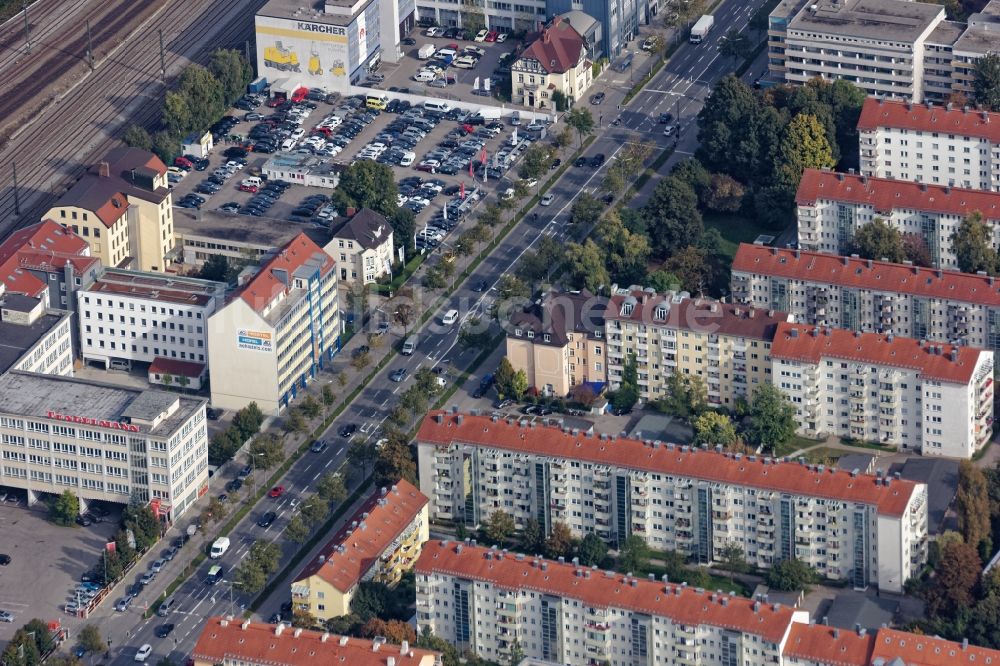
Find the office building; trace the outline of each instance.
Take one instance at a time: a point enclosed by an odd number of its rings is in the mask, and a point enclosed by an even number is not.
[[[73,375],[74,349],[72,341],[73,327],[72,317],[69,312],[47,309],[45,300],[16,293],[4,293],[0,289],[0,375],[12,370],[66,376]]]
[[[924,484],[760,457],[603,435],[497,417],[433,412],[424,419],[416,438],[421,491],[431,499],[430,520],[476,528],[496,509],[510,513],[519,529],[533,517],[547,534],[555,521],[564,522],[578,538],[592,531],[614,545],[633,534],[643,537],[652,549],[678,551],[705,565],[719,560],[721,549],[735,540],[752,566],[766,569],[780,560],[797,557],[825,576],[861,589],[871,585],[896,592],[921,568],[926,556],[927,490]]]
[[[98,257],[104,266],[131,268],[146,271],[166,271],[174,260],[173,226],[171,196],[166,176],[167,168],[160,159],[151,153],[135,148],[118,148],[109,152],[104,159],[85,173],[49,210],[44,216],[72,230],[90,244],[91,256]]]
[[[732,265],[731,292],[735,302],[760,308],[786,310],[800,323],[868,332],[876,332],[1000,351],[1000,284],[992,277],[814,252],[740,244]]]
[[[592,81],[592,63],[588,58],[583,37],[566,21],[557,16],[527,47],[512,64],[512,98],[515,103],[535,109],[558,110],[553,95],[559,92],[570,107],[575,101],[582,100]]]
[[[371,581],[395,587],[405,572],[411,569],[428,538],[428,498],[407,481],[402,479],[390,488],[377,489],[324,547],[320,554],[305,566],[291,585],[291,596],[294,609],[306,611],[321,621],[351,613],[351,604],[360,582]]]
[[[393,229],[384,216],[372,210],[365,208],[354,213],[337,231],[333,232],[327,251],[336,259],[340,273],[339,280],[348,284],[369,284],[375,282],[384,276],[391,276],[393,262],[395,258]]]
[[[416,20],[414,0],[395,2],[384,0],[268,0],[255,14],[257,72],[272,82],[293,89],[301,86],[348,94],[351,86],[360,83],[380,61],[395,62],[401,57],[400,38],[411,30]]]
[[[865,102],[858,123],[860,154],[860,173],[870,177],[910,181],[978,190],[1000,191],[1000,114],[961,108],[952,105],[916,104],[868,97]]]
[[[268,158],[262,167],[261,172],[264,177],[271,180],[284,180],[292,183],[309,187],[321,187],[331,189],[335,189],[339,181],[339,174],[343,167],[336,164],[329,163],[322,159],[310,154],[279,152]]]
[[[583,0],[579,3],[568,0],[547,0],[545,10],[548,16],[564,15],[575,10],[579,10],[591,17],[601,26],[601,37],[597,44],[596,58],[606,57],[612,62],[627,51],[628,43],[638,38],[640,26],[651,24],[660,9],[660,0]]]
[[[161,516],[173,521],[183,514],[208,487],[207,430],[205,420],[206,400],[155,390],[142,390],[48,375],[10,372],[0,377],[0,448],[3,460],[0,469],[0,485],[27,490],[29,504],[34,504],[41,494],[60,494],[69,489],[81,499],[81,511],[93,499],[126,504],[132,496],[149,503]]]
[[[130,367],[133,362],[152,364],[157,358],[207,364],[208,318],[223,306],[226,287],[224,283],[159,273],[149,273],[107,268],[86,290],[78,292],[81,339],[81,355],[86,362],[99,364],[106,369],[113,367]]]
[[[994,247],[1000,247],[1000,193],[913,182],[807,169],[803,175],[796,194],[799,245],[802,249],[844,255],[849,249],[855,233],[863,226],[878,218],[901,232],[918,235],[926,244],[935,268],[958,270],[958,265],[952,246],[951,236],[963,219],[977,210],[992,230]]]
[[[410,647],[405,640],[402,645],[387,644],[384,638],[363,639],[298,628],[293,629],[283,624],[275,625],[215,617],[207,619],[191,655],[193,666],[305,666],[343,664],[347,666],[440,666],[440,653]]]
[[[511,315],[506,337],[506,356],[516,370],[524,370],[530,386],[547,395],[565,396],[570,394],[573,388],[582,384],[592,384],[596,394],[607,380],[607,363],[604,333],[604,312],[607,306],[607,298],[596,296],[585,290],[581,292],[548,292],[542,299]]]
[[[266,414],[276,414],[288,404],[340,349],[339,337],[341,330],[337,290],[337,279],[335,261],[304,234],[300,234],[285,246],[254,275],[246,280],[231,300],[208,319],[208,346],[213,406],[228,409],[240,409],[254,400]]]
[[[705,382],[709,405],[732,407],[738,399],[751,397],[755,387],[769,381],[770,367],[768,354],[776,325],[789,319],[785,311],[761,310],[705,299],[692,299],[686,292],[657,294],[652,288],[614,289],[605,316],[609,386],[614,389],[621,385],[625,363],[633,354],[637,363],[639,392],[643,399],[654,400],[666,396],[666,380],[674,371],[700,378]]]
[[[781,324],[772,344],[773,382],[795,406],[799,433],[808,436],[832,435],[892,445],[926,455],[969,459],[991,440],[993,416],[993,351],[931,343],[916,339],[798,324]]]

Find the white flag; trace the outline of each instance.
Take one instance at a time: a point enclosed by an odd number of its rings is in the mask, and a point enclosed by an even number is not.
[[[491,87],[491,79],[489,78],[485,78],[483,82],[483,89],[488,92],[490,91]]]
[[[473,85],[473,89],[477,89],[479,88],[480,78],[477,76],[474,81]]]

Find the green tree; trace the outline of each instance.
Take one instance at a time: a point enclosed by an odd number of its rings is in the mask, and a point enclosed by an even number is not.
[[[308,418],[314,419],[319,416],[322,410],[319,402],[312,394],[306,394],[305,398],[302,401],[299,406],[303,413]]]
[[[324,406],[328,409],[336,402],[336,397],[332,389],[328,384],[324,384],[321,391],[321,399]]]
[[[506,541],[514,532],[516,528],[514,518],[509,514],[502,510],[497,509],[488,515],[484,528],[485,534],[490,541],[502,547]]]
[[[718,48],[719,52],[723,57],[732,58],[734,63],[749,56],[752,50],[752,47],[748,38],[736,28],[731,28],[725,33],[720,41]]]
[[[631,572],[636,575],[641,575],[649,568],[650,550],[646,542],[642,537],[633,534],[627,537],[619,548],[618,566],[620,571],[625,572]]]
[[[984,221],[983,214],[979,211],[974,211],[964,219],[951,235],[952,250],[955,254],[959,270],[969,273],[984,271],[990,275],[997,275],[1000,264],[997,251],[992,247],[992,232],[988,224]]]
[[[566,270],[564,276],[566,284],[575,289],[586,289],[592,292],[597,292],[611,284],[611,278],[605,265],[602,251],[592,239],[588,238],[582,244],[570,243],[566,245]]]
[[[604,204],[587,192],[583,192],[578,195],[571,208],[570,215],[570,221],[573,223],[588,226],[595,224],[599,220],[604,208]]]
[[[745,573],[749,571],[750,567],[745,558],[745,554],[741,545],[736,540],[731,540],[719,551],[720,567],[730,573],[730,580],[733,581],[737,573]]]
[[[990,539],[991,527],[990,516],[991,512],[988,483],[985,475],[981,469],[968,460],[961,460],[959,468],[959,479],[956,500],[956,511],[958,515],[959,529],[966,543],[977,548],[985,540]]]
[[[240,52],[233,49],[218,49],[211,54],[208,69],[220,85],[225,104],[230,105],[243,95],[253,76],[253,69]]]
[[[938,565],[935,569],[935,575],[925,595],[927,605],[926,610],[930,618],[951,618],[969,608],[973,604],[975,587],[978,583],[982,564],[974,546],[960,541],[950,541],[941,547],[941,553]]]
[[[376,453],[373,447],[368,444],[363,437],[356,437],[350,442],[347,453],[347,458],[350,463],[361,470],[364,477],[368,477],[368,470],[374,461]]]
[[[270,469],[278,466],[285,460],[285,454],[281,439],[272,433],[263,433],[256,436],[250,444],[249,453],[255,459],[255,467],[262,469]]]
[[[416,229],[416,223],[415,216],[412,211],[406,208],[398,208],[395,212],[387,218],[394,233],[394,249],[403,248],[406,256],[411,256],[415,250],[414,241],[414,236]]]
[[[593,532],[588,532],[581,541],[577,549],[577,553],[581,565],[587,567],[596,565],[600,566],[608,554],[608,544]]]
[[[581,148],[584,138],[592,133],[594,128],[594,119],[589,109],[582,107],[576,107],[565,114],[563,118],[567,127],[571,128],[577,133],[578,139],[578,144]]]
[[[702,378],[698,376],[675,371],[668,376],[666,382],[666,396],[660,401],[659,406],[665,413],[693,424],[697,416],[707,408],[707,388]]]
[[[394,322],[404,328],[404,335],[409,335],[409,327],[416,318],[416,312],[412,304],[407,302],[400,302],[396,304],[392,314]]]
[[[371,209],[387,217],[393,215],[398,207],[398,187],[391,167],[369,160],[357,160],[343,170],[333,196],[334,201],[343,210],[350,207]]]
[[[856,231],[850,246],[850,253],[857,254],[863,258],[878,260],[884,259],[891,262],[901,263],[907,256],[903,241],[903,236],[899,230],[889,225],[881,218],[875,218],[872,222],[865,225]]]
[[[226,256],[218,254],[211,254],[204,264],[199,268],[198,277],[201,279],[217,281],[225,281],[228,273],[229,265]]]
[[[300,504],[299,513],[304,523],[311,528],[318,526],[327,518],[330,508],[329,502],[314,494],[308,497]]]
[[[238,431],[234,428],[230,428],[224,431],[216,432],[209,441],[208,451],[209,463],[215,465],[221,465],[231,459],[242,443],[238,438]]]
[[[740,210],[746,192],[744,186],[734,178],[726,174],[712,174],[703,198],[704,205],[710,210],[718,212],[735,212]]]
[[[152,150],[165,164],[172,164],[174,159],[181,154],[181,144],[179,138],[168,131],[158,131],[152,138]]]
[[[241,443],[246,441],[252,436],[258,433],[262,424],[264,419],[263,414],[255,402],[251,402],[245,407],[237,411],[233,419],[232,424],[238,431],[238,437]]]
[[[521,543],[524,550],[528,553],[541,554],[545,549],[545,537],[537,520],[532,517],[525,521],[521,534]]]
[[[98,628],[92,624],[87,624],[80,629],[78,635],[78,643],[89,652],[94,653],[99,653],[105,650],[106,646]]]
[[[647,278],[644,282],[647,286],[654,288],[658,292],[675,291],[681,289],[681,281],[679,277],[672,273],[664,269],[660,269],[649,274]]]
[[[556,111],[560,113],[566,111],[569,104],[569,101],[566,95],[560,90],[556,89],[551,95],[552,103]]]
[[[193,63],[183,70],[177,84],[177,94],[181,95],[186,98],[190,114],[190,121],[184,132],[193,130],[204,131],[224,114],[227,108],[222,87],[212,74],[204,67]]]
[[[551,530],[545,541],[545,550],[546,554],[549,558],[556,559],[561,556],[566,558],[572,553],[575,546],[575,540],[568,525],[560,521],[554,521]]]
[[[391,437],[377,450],[373,471],[373,483],[379,487],[389,487],[396,484],[401,478],[415,485],[418,484],[416,463],[407,444],[400,437]]]
[[[974,96],[977,103],[988,110],[994,112],[1000,111],[1000,56],[995,53],[990,53],[976,60],[973,86]]]
[[[530,283],[547,279],[565,260],[566,254],[565,246],[550,236],[542,236],[536,245],[534,250],[526,252],[521,258],[517,265],[517,276],[523,280]]]
[[[775,159],[775,173],[779,183],[783,185],[792,197],[803,173],[806,168],[816,169],[831,168],[836,164],[831,146],[825,130],[815,115],[800,113],[793,118],[786,128]]]
[[[698,198],[691,186],[673,175],[660,180],[649,199],[642,209],[642,214],[646,221],[654,255],[661,258],[666,258],[683,248],[698,242],[703,232],[703,222],[698,207]]]
[[[494,380],[497,391],[500,396],[506,398],[512,398],[519,401],[528,388],[526,376],[523,370],[515,370],[508,359],[502,358],[494,375]]]
[[[123,135],[123,140],[128,146],[148,151],[152,151],[153,144],[152,137],[146,129],[133,123],[128,126]]]
[[[180,137],[192,128],[194,111],[190,108],[188,97],[178,92],[166,91],[163,107],[162,123],[173,136]]]
[[[736,429],[728,416],[719,412],[708,410],[699,415],[693,422],[694,438],[694,444],[710,446],[720,445],[726,447],[738,441]]]
[[[754,390],[749,410],[750,424],[746,432],[748,440],[753,444],[773,450],[775,446],[789,440],[795,434],[795,408],[779,389],[770,384],[762,384]]]
[[[785,591],[808,591],[810,585],[814,584],[818,579],[816,572],[807,564],[797,559],[793,558],[779,561],[767,572],[765,579],[768,586],[776,590]]]
[[[80,506],[78,497],[71,490],[66,490],[54,499],[51,505],[49,513],[50,519],[53,523],[63,526],[73,526],[76,518],[80,512]]]
[[[680,180],[690,186],[695,192],[700,201],[703,198],[712,181],[712,175],[702,164],[698,159],[692,157],[679,161],[671,171],[670,175]]]
[[[541,142],[534,142],[525,152],[522,158],[519,173],[522,178],[527,179],[539,179],[548,172],[553,162],[555,157],[549,146]]]
[[[727,173],[743,183],[749,183],[769,178],[771,172],[770,165],[765,165],[768,155],[768,146],[763,143],[759,127],[764,123],[766,114],[761,108],[750,87],[738,77],[729,74],[717,83],[698,115],[698,136],[699,146],[697,155],[702,164],[711,171]]]
[[[400,396],[400,406],[407,411],[414,415],[422,412],[426,410],[429,397],[428,393],[416,386],[412,386]]]
[[[609,211],[599,223],[594,232],[598,246],[604,250],[606,268],[610,275],[609,279],[620,284],[637,284],[643,280],[651,251],[648,238],[644,235],[632,232],[622,223],[620,215],[615,211]]]
[[[301,544],[305,542],[311,534],[311,528],[306,524],[301,515],[293,515],[286,526],[284,532],[284,537],[294,543]]]
[[[326,501],[330,503],[338,503],[343,501],[347,496],[347,489],[344,482],[343,476],[337,472],[327,472],[321,476],[317,484],[317,494]]]
[[[303,415],[300,409],[288,409],[283,426],[286,432],[296,432],[301,433],[308,432],[310,428]]]
[[[497,226],[503,222],[503,210],[494,202],[489,202],[480,212],[477,218],[478,223],[485,225],[492,228]]]
[[[234,581],[239,588],[246,593],[253,595],[261,591],[267,583],[268,576],[259,565],[247,557],[237,569],[234,574]]]

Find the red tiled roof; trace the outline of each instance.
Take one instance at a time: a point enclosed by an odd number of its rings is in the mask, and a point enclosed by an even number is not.
[[[800,205],[813,205],[820,200],[837,201],[868,205],[878,214],[889,214],[894,208],[964,216],[978,210],[988,220],[1000,220],[1000,193],[935,185],[929,185],[908,181],[866,177],[856,174],[846,174],[806,168],[796,194],[796,202]]]
[[[902,659],[907,666],[983,666],[1000,664],[1000,651],[971,645],[964,648],[961,643],[889,629],[880,629],[877,633],[872,654],[872,660],[882,658],[887,666],[891,665],[894,659]]]
[[[968,109],[956,106],[949,110],[945,107],[937,105],[930,107],[924,104],[915,104],[872,97],[867,97],[857,124],[858,131],[874,130],[880,127],[952,134],[990,140],[993,143],[1000,143],[1000,114]]]
[[[354,587],[383,553],[410,524],[428,502],[428,498],[410,483],[402,479],[384,495],[377,489],[326,545],[320,555],[305,566],[296,579],[298,581],[317,575],[337,589],[345,593]],[[357,521],[357,526],[352,528],[351,523]],[[343,552],[339,551],[338,546],[343,546]]]
[[[777,324],[788,320],[787,312],[769,311],[738,305],[722,303],[712,299],[697,299],[685,298],[673,302],[673,293],[653,294],[637,290],[628,295],[613,295],[605,313],[605,321],[617,320],[638,322],[694,331],[733,335],[768,340],[772,338]],[[634,306],[630,314],[622,315],[622,305],[629,299],[634,300]],[[666,320],[656,317],[657,306],[665,305],[668,309]]]
[[[1000,307],[1000,282],[991,277],[945,270],[924,268],[901,264],[854,258],[816,252],[774,248],[744,243],[739,246],[733,262],[732,271],[878,291],[902,293],[925,297]]]
[[[410,647],[403,655],[401,646],[388,644],[373,649],[373,640],[338,636],[310,630],[295,630],[282,626],[280,634],[274,625],[259,623],[228,621],[218,616],[206,619],[204,627],[191,654],[197,663],[219,664],[228,659],[261,666],[306,666],[342,664],[349,666],[386,666],[389,657],[393,658],[397,666],[432,666],[440,653]]]
[[[779,643],[785,635],[795,610],[791,607],[761,603],[756,608],[753,600],[736,596],[717,595],[713,602],[711,592],[699,592],[693,588],[618,574],[608,577],[604,572],[576,565],[526,556],[519,561],[515,555],[468,544],[434,540],[426,543],[414,569],[421,574],[440,573],[493,584],[508,590],[530,590],[578,600],[588,605],[603,608],[621,608],[668,618],[686,625],[710,625],[760,636],[773,643]]]
[[[301,233],[294,238],[251,279],[240,292],[240,297],[258,313],[264,310],[276,296],[288,289],[280,275],[284,274],[289,284],[296,272],[308,262],[315,261],[320,274],[324,276],[334,269],[334,260],[305,234]]]
[[[783,656],[800,658],[830,666],[867,666],[875,638],[873,634],[859,636],[857,632],[823,625],[813,625],[794,622],[783,650]]]
[[[182,376],[190,378],[200,378],[204,373],[206,368],[205,364],[196,362],[161,357],[157,356],[149,367],[148,374],[168,374],[174,376]]]
[[[568,21],[561,20],[557,17],[551,26],[545,28],[535,41],[530,44],[521,55],[519,59],[535,59],[547,73],[565,73],[574,67],[580,60],[584,47],[583,39],[571,26]]]
[[[446,446],[456,443],[475,445],[619,467],[802,495],[862,503],[877,506],[880,513],[887,515],[902,515],[916,486],[912,481],[897,480],[890,486],[875,485],[876,477],[868,475],[853,477],[850,472],[829,468],[822,472],[794,463],[777,462],[767,463],[763,457],[752,460],[711,451],[662,445],[655,447],[638,440],[623,438],[608,440],[563,431],[556,426],[522,426],[516,421],[464,414],[454,415],[434,410],[426,416],[416,436],[418,442]]]
[[[71,262],[80,273],[99,259],[85,255],[90,252],[88,243],[68,229],[51,220],[44,220],[39,223],[14,232],[0,246],[0,279],[6,290],[12,293],[20,293],[39,298],[48,288],[47,284],[30,273],[29,268],[49,271],[61,268]]]
[[[922,347],[917,339],[871,333],[861,333],[844,329],[833,329],[826,327],[815,327],[804,324],[782,323],[779,327],[771,348],[771,358],[819,363],[823,358],[834,358],[890,367],[905,368],[918,371],[923,378],[953,383],[965,384],[971,381],[981,350],[971,347],[934,343]],[[951,359],[952,352],[957,352],[956,360]],[[940,348],[940,353],[935,353],[936,348]]]

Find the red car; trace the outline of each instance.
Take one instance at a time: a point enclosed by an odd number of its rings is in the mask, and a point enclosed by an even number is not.
[[[298,103],[304,101],[309,93],[309,89],[304,87],[300,87],[293,92],[291,100],[294,103]]]
[[[446,48],[456,51],[459,51],[459,45],[456,43],[451,43],[446,46]]]
[[[285,491],[284,486],[274,486],[269,492],[269,496],[272,498],[277,498],[283,495]]]
[[[174,159],[174,165],[185,170],[190,170],[195,166],[188,158],[181,156]]]
[[[238,190],[251,193],[258,193],[258,189],[256,185],[241,184]]]
[[[498,33],[497,31],[489,31],[485,38],[485,42],[497,42]]]
[[[266,105],[271,108],[275,108],[283,104],[287,101],[285,97],[281,96],[275,96],[267,101]]]

